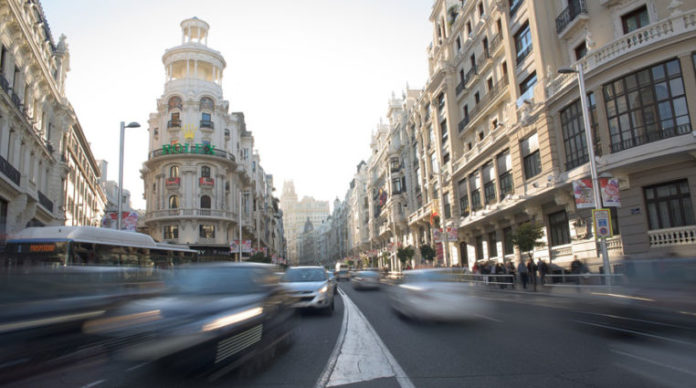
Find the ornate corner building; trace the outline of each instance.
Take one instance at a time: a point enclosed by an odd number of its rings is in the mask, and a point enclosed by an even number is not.
[[[230,241],[238,239],[240,227],[243,235],[241,240],[251,240],[253,249],[266,250],[268,255],[285,256],[283,234],[282,216],[277,199],[273,197],[273,175],[266,174],[260,164],[260,156],[254,149],[254,139],[251,132],[247,130],[243,113],[229,111],[229,102],[223,99],[222,78],[226,63],[221,53],[207,46],[209,24],[195,17],[181,22],[182,35],[180,45],[166,50],[162,58],[166,75],[164,93],[157,101],[157,111],[149,116],[149,154],[141,172],[145,187],[146,208],[145,223],[155,240],[189,245],[211,256],[230,256]]]
[[[69,53],[65,36],[55,43],[39,1],[8,0],[0,3],[0,233],[2,240],[6,235],[28,226],[51,225],[99,225],[104,210],[105,196],[98,183],[99,168],[72,107],[65,96],[65,84],[69,66]]]

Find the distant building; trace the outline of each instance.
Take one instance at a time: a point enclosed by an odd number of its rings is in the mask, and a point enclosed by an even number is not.
[[[307,219],[314,225],[320,225],[329,215],[329,205],[328,201],[319,201],[311,197],[304,197],[298,202],[293,181],[288,181],[284,183],[280,201],[280,206],[283,211],[284,218],[285,238],[287,242],[288,259],[290,263],[298,264],[302,247],[301,239]]]

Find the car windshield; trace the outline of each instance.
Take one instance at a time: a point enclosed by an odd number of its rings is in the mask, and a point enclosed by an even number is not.
[[[358,276],[362,277],[371,278],[377,278],[378,276],[379,275],[375,272],[371,271],[362,271],[358,273]]]
[[[245,294],[260,293],[265,291],[272,276],[269,272],[261,268],[227,267],[211,267],[207,268],[189,268],[177,270],[175,274],[168,282],[174,292],[184,294],[234,294],[238,295]]]
[[[327,280],[325,272],[321,269],[313,268],[292,268],[288,270],[283,278],[283,282],[313,282],[322,281]]]

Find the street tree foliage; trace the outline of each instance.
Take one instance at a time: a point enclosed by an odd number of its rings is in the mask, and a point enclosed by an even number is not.
[[[535,223],[528,222],[519,226],[512,234],[512,243],[517,246],[521,252],[527,252],[531,260],[532,256],[532,251],[534,247],[540,247],[545,245],[544,243],[536,241],[543,237],[543,226]]]
[[[436,254],[435,250],[430,246],[428,245],[421,245],[420,248],[421,257],[426,261],[433,261]]]
[[[412,246],[408,245],[410,246],[408,246],[404,248],[398,248],[397,252],[397,256],[403,265],[408,261],[410,261],[413,256],[414,256],[415,252]]]
[[[354,260],[347,260],[346,262],[349,267],[353,267],[354,263]]]

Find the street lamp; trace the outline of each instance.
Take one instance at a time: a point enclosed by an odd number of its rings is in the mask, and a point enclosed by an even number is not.
[[[120,124],[120,143],[119,166],[119,172],[118,195],[118,211],[117,226],[117,230],[121,230],[122,205],[123,175],[123,164],[124,142],[124,136],[125,128],[136,128],[140,127],[140,124],[136,122],[132,122],[127,125],[122,121]]]
[[[595,208],[597,210],[602,208],[600,188],[595,160],[593,137],[588,113],[587,94],[586,96],[583,68],[581,63],[577,63],[577,70],[569,68],[562,68],[558,70],[559,73],[564,74],[577,73],[579,87],[581,106],[584,124],[591,175]],[[603,261],[604,273],[606,276],[607,284],[611,287],[611,268],[609,264],[609,260],[607,251],[606,238],[599,237],[600,245]],[[595,237],[597,232],[595,230]]]

